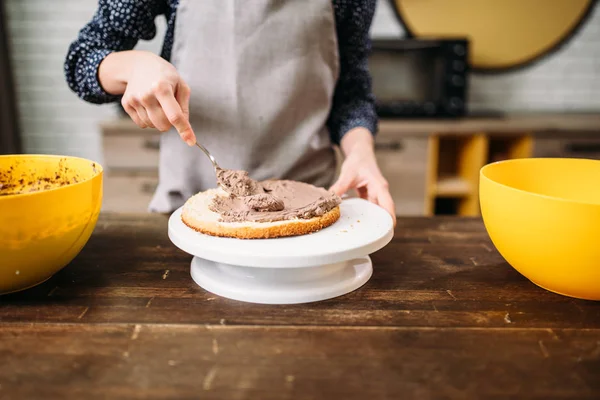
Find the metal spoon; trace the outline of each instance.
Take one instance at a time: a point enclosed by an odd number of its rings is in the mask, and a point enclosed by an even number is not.
[[[219,186],[225,191],[234,196],[247,196],[250,194],[258,194],[257,189],[261,186],[255,181],[247,176],[246,172],[240,183],[240,176],[235,180],[233,184],[226,179],[226,171],[229,171],[221,168],[212,154],[203,146],[196,141],[196,146],[201,149],[204,153],[209,158],[213,165],[215,172],[217,184]],[[238,171],[239,173],[244,171]]]
[[[204,153],[210,160],[213,165],[215,173],[217,185],[221,187],[225,191],[231,194],[236,195],[238,194],[235,189],[235,188],[230,185],[224,178],[224,174],[226,171],[219,166],[214,156],[203,146],[200,143],[196,142],[196,146],[201,149]]]
[[[239,194],[240,187],[233,187],[221,178],[221,174],[224,170],[220,167],[212,154],[203,146],[196,141],[196,146],[201,149],[210,160],[212,162],[215,172],[217,184],[224,190],[229,193],[236,196],[239,195],[246,196],[248,193]],[[280,211],[284,209],[284,204],[282,200],[280,200],[269,194],[255,192],[248,197],[258,201],[259,197],[261,201],[255,204],[260,204],[260,208],[256,208],[256,210],[275,211]],[[243,190],[245,191],[249,189],[255,191],[257,187],[260,187],[257,182],[250,178],[246,176],[246,185],[249,185]],[[257,205],[253,207],[259,207]]]
[[[212,154],[203,146],[200,143],[196,142],[196,146],[200,148],[210,160],[212,163],[215,170],[215,173],[218,177],[218,171],[222,169],[218,164],[216,160]]]
[[[208,157],[213,165],[217,184],[219,186],[224,190],[228,192],[229,192],[227,185],[225,185],[221,178],[221,174],[224,170],[219,166],[214,156],[203,146],[200,143],[196,142],[196,146],[202,150],[204,154]]]

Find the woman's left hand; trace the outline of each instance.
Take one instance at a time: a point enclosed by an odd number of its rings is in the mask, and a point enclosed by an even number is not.
[[[374,146],[372,134],[367,130],[363,128],[355,128],[347,133],[342,139],[341,146],[346,157],[342,165],[339,177],[337,181],[330,189],[340,196],[351,190],[355,189],[360,197],[380,206],[386,210],[392,217],[394,222],[394,227],[396,224],[396,215],[394,202],[389,191],[389,186],[387,181],[383,176],[378,166],[374,150]]]

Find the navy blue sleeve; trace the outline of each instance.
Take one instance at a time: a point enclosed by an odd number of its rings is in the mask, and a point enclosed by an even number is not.
[[[151,40],[156,34],[155,18],[164,12],[166,5],[164,0],[99,0],[98,7],[92,19],[81,30],[77,38],[69,47],[64,66],[65,77],[69,86],[78,96],[86,101],[99,104],[115,101],[120,97],[106,93],[100,85],[97,74],[99,65],[107,55],[113,52],[133,49],[140,39]]]
[[[375,136],[378,128],[378,119],[376,114],[370,74],[368,68],[368,58],[371,47],[371,41],[369,33],[376,6],[376,0],[334,0],[340,56],[340,76],[335,90],[331,112],[327,123],[333,143],[338,144],[346,133],[355,127],[365,127]]]

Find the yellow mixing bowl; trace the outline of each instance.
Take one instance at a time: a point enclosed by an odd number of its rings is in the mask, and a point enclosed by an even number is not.
[[[581,159],[530,158],[504,161],[485,165],[480,172],[480,203],[483,220],[490,237],[497,249],[510,265],[538,286],[559,294],[589,300],[600,300],[600,161]]]
[[[48,279],[75,258],[87,242],[96,225],[102,202],[102,167],[98,164],[82,158],[39,155],[0,156],[0,295],[21,290],[34,286]]]

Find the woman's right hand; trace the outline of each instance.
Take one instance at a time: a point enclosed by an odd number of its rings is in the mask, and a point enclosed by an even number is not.
[[[196,141],[195,135],[189,121],[189,111],[190,89],[172,64],[160,57],[152,53],[143,51],[129,51],[109,54],[100,65],[99,76],[101,84],[108,93],[123,94],[122,103],[125,110],[135,123],[142,128],[155,128],[163,132],[168,131],[171,127],[175,127],[182,139],[189,145],[194,145]]]

